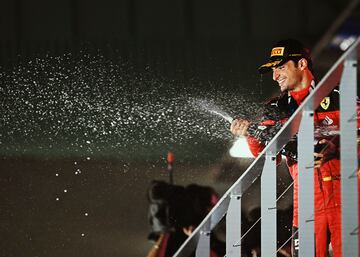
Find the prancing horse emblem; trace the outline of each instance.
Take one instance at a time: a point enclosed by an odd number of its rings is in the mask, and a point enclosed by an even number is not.
[[[330,97],[325,97],[320,104],[321,107],[325,110],[327,110],[330,104]]]

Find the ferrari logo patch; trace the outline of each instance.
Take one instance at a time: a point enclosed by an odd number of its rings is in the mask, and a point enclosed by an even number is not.
[[[330,97],[325,97],[320,104],[321,107],[325,110],[327,110],[330,104]]]
[[[271,52],[271,56],[269,57],[278,56],[283,56],[284,52],[284,47],[276,47],[274,48],[273,48]]]

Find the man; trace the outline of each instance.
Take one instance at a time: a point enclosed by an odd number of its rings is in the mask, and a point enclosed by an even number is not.
[[[245,136],[251,150],[255,157],[262,151],[267,144],[315,86],[310,51],[299,42],[292,39],[287,39],[279,42],[272,48],[268,62],[259,67],[259,73],[272,72],[274,81],[279,84],[281,95],[269,101],[265,106],[265,111],[261,120],[257,123],[242,119],[237,119],[232,122],[230,129],[234,136]],[[341,257],[341,217],[340,194],[340,176],[339,143],[338,137],[329,132],[325,135],[320,134],[315,137],[319,141],[315,148],[314,186],[315,196],[314,195],[316,257],[327,257],[330,239],[333,251],[335,257]],[[335,131],[339,129],[339,118],[338,103],[339,90],[333,90],[329,96],[325,98],[316,111],[314,117],[315,126],[320,131]],[[293,256],[298,256],[298,237],[297,233],[298,223],[298,175],[297,152],[297,142],[295,137],[284,148],[282,152],[287,158],[287,164],[291,175],[294,180],[294,186],[293,243]]]

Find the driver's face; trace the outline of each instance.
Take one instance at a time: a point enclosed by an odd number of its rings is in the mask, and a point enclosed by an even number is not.
[[[294,61],[290,60],[285,63],[284,64],[279,66],[272,69],[273,73],[273,80],[277,82],[279,85],[280,89],[282,92],[287,91],[297,90],[301,85],[300,83],[302,78],[302,74],[300,68],[296,65]]]

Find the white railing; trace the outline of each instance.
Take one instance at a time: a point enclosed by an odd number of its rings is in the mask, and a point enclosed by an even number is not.
[[[268,257],[275,257],[277,252],[277,225],[276,216],[277,212],[276,187],[276,156],[291,137],[298,133],[299,200],[299,257],[315,257],[314,248],[314,185],[313,176],[314,158],[313,154],[314,146],[314,111],[319,105],[323,98],[330,93],[333,88],[340,86],[340,144],[342,219],[342,256],[359,256],[358,233],[358,181],[357,177],[358,167],[357,142],[357,108],[356,104],[357,86],[357,62],[360,51],[360,38],[344,53],[287,122],[246,171],[229,189],[193,233],[183,244],[174,255],[174,257],[187,257],[195,251],[197,257],[210,257],[210,233],[226,214],[226,257],[241,257],[241,211],[242,197],[249,187],[259,178],[261,179],[261,248],[262,256]]]

